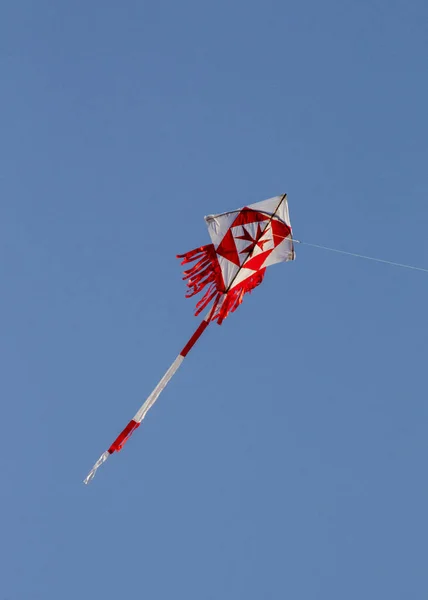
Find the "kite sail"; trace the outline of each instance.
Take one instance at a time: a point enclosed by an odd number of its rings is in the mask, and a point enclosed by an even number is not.
[[[87,485],[93,478],[98,468],[115,452],[119,452],[132,434],[140,425],[146,415],[206,328],[214,320],[220,325],[229,314],[235,311],[242,302],[245,295],[262,283],[267,267],[276,263],[294,260],[295,254],[286,193],[233,211],[205,217],[212,243],[192,250],[177,257],[182,259],[182,265],[192,265],[183,272],[188,289],[185,297],[191,297],[204,291],[202,298],[197,302],[195,316],[209,307],[207,314],[151,394],[132,419],[107,450],[100,457],[84,481]]]
[[[246,292],[250,292],[262,282],[267,267],[279,262],[294,260],[295,256],[286,195],[282,195],[234,211],[205,217],[212,243],[178,256],[183,259],[182,264],[194,262],[193,266],[183,273],[189,288],[186,296],[191,297],[207,288],[204,295],[197,304],[195,315],[199,315],[213,300],[215,308],[210,318],[221,324],[226,317],[240,305]]]

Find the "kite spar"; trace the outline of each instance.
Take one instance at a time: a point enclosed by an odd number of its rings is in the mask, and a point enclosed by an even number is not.
[[[132,419],[111,445],[100,457],[84,480],[85,485],[89,483],[94,477],[98,468],[105,462],[110,455],[121,450],[126,442],[138,427],[163,390],[181,365],[184,359],[208,326],[210,322],[215,321],[220,325],[229,314],[235,311],[242,302],[245,295],[262,283],[267,267],[276,263],[294,260],[295,254],[286,193],[230,212],[205,217],[212,243],[178,256],[184,265],[195,263],[183,273],[189,289],[185,297],[191,297],[205,290],[203,297],[197,302],[195,316],[199,314],[212,303],[208,312],[196,330],[147,399]]]

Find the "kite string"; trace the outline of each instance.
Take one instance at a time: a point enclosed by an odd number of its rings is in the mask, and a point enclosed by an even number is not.
[[[394,262],[392,261],[381,259],[364,255],[333,248],[321,245],[315,244],[293,239],[295,243],[312,247],[329,251],[341,254],[369,260],[380,263],[387,264],[398,267],[421,271],[428,273],[428,269],[416,266]]]

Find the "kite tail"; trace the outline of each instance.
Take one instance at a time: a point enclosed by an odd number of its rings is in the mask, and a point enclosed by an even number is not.
[[[162,392],[174,375],[186,357],[208,326],[211,320],[211,317],[217,306],[215,302],[213,307],[200,324],[169,368],[158,383],[152,392],[128,424],[119,435],[107,451],[103,453],[84,480],[84,484],[88,484],[93,479],[98,469],[107,459],[112,454],[121,450],[132,434],[140,425],[143,420],[150,409],[155,403]]]
[[[132,434],[140,425],[140,421],[136,421],[134,417],[111,445],[108,450],[104,452],[95,464],[87,476],[84,480],[84,483],[87,484],[91,482],[95,475],[99,467],[106,461],[109,456],[115,452],[119,452],[123,447]]]

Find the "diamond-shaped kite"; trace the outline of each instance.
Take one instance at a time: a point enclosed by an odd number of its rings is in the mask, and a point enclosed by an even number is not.
[[[225,318],[241,304],[245,294],[250,292],[262,282],[267,267],[276,263],[294,260],[295,254],[286,193],[230,212],[205,217],[212,243],[195,249],[179,256],[183,265],[192,265],[184,271],[183,279],[187,281],[188,290],[185,297],[191,297],[203,291],[205,295],[197,302],[195,316],[210,306],[207,314],[153,391],[129,423],[107,450],[100,457],[84,481],[87,485],[93,478],[98,468],[115,452],[119,452],[132,434],[138,427],[165,387],[211,321],[216,321],[220,326]]]

